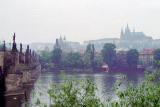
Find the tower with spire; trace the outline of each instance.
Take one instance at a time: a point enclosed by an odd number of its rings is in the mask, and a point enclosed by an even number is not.
[[[128,27],[128,23],[124,30],[122,28],[121,30],[120,39],[126,41],[132,41],[130,42],[135,41],[141,41],[148,40],[152,40],[152,38],[147,36],[142,32],[136,32],[134,27],[133,30],[130,30],[129,25]]]
[[[124,35],[123,30],[121,27],[121,32],[120,36],[121,40],[123,37],[123,33]]]
[[[131,39],[132,33],[130,29],[128,23],[127,26],[126,25],[124,32],[122,28],[121,30],[121,35],[120,36],[121,40],[127,40]]]

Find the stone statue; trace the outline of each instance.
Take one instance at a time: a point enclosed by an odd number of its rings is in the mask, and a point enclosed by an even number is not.
[[[18,51],[16,46],[15,37],[15,32],[13,36],[13,41],[12,50],[13,52],[17,52]]]
[[[22,53],[22,43],[20,43],[20,53]]]
[[[3,43],[4,41],[3,47],[3,51],[6,51],[6,45],[4,40]]]
[[[16,37],[14,32],[13,39],[13,43],[15,43],[15,37]]]
[[[27,47],[25,55],[25,63],[28,65],[30,63],[29,60],[30,59],[29,56],[30,58],[29,54],[30,52],[29,45],[27,45]]]

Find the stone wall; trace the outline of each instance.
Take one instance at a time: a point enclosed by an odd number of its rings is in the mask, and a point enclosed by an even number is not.
[[[25,62],[25,57],[24,53],[19,53],[19,63],[20,63],[24,64]]]
[[[10,91],[14,91],[22,89],[23,84],[22,83],[22,79],[23,75],[21,74],[8,74],[6,78],[5,77],[6,88],[6,92]]]
[[[25,70],[20,70],[19,72],[15,73],[11,73],[7,74],[6,79],[5,77],[6,85],[6,92],[11,91],[21,90],[23,89],[23,85],[28,83],[31,84],[35,82],[38,77],[41,71],[41,65],[37,65],[33,68],[29,68],[28,70],[23,69]]]
[[[11,52],[12,57],[11,61],[12,59],[12,65],[14,65],[15,66],[19,64],[19,53],[17,52]]]
[[[0,66],[2,69],[3,71],[4,61],[4,52],[0,52]]]

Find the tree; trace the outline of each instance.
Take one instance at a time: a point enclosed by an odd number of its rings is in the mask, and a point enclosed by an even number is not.
[[[96,56],[95,54],[95,63],[94,64],[95,68],[100,68],[101,67],[103,63],[103,59],[102,56],[97,54]]]
[[[129,66],[129,67],[134,68],[136,68],[138,63],[138,58],[139,54],[137,50],[135,49],[130,49],[127,53],[127,62]]]
[[[116,51],[115,50],[116,46],[114,44],[110,43],[105,43],[107,44],[104,44],[103,48],[101,52],[102,52],[103,60],[103,61],[109,65],[109,67],[113,67],[115,63],[116,57]]]
[[[85,62],[88,62],[86,63],[90,68],[91,66],[94,70],[95,64],[95,51],[94,44],[88,44],[85,52],[85,60],[86,58]]]
[[[60,67],[60,65],[62,54],[62,50],[59,48],[55,48],[52,53],[52,60],[54,64],[58,67]]]
[[[160,49],[156,49],[154,52],[154,66],[160,68]]]
[[[83,65],[83,63],[80,53],[76,52],[72,52],[68,53],[68,54],[66,58],[66,61],[64,61],[68,64],[65,64],[69,67],[76,68],[81,68]]]
[[[51,60],[51,52],[45,50],[41,50],[43,51],[40,51],[40,57],[41,61],[46,62],[50,62]]]

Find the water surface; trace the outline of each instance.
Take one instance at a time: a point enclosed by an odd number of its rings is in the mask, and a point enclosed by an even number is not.
[[[131,71],[133,72],[117,73],[113,73],[115,72],[109,73],[77,73],[79,74],[71,73],[67,73],[66,76],[69,79],[73,77],[79,80],[86,79],[91,79],[96,85],[98,89],[97,94],[102,100],[106,100],[108,98],[106,97],[112,96],[114,99],[115,95],[113,91],[113,87],[116,80],[121,78],[123,73],[125,76],[126,74],[126,80],[133,81],[135,83],[140,83],[143,79],[143,72],[139,72]],[[36,106],[34,105],[37,101],[37,98],[40,99],[41,102],[46,104],[50,104],[50,98],[48,96],[47,92],[50,87],[50,86],[53,82],[55,83],[59,83],[63,82],[63,78],[61,77],[59,73],[54,73],[49,72],[45,73],[42,73],[39,78],[35,84],[34,88],[31,94],[30,105]],[[124,88],[126,84],[124,82]]]

